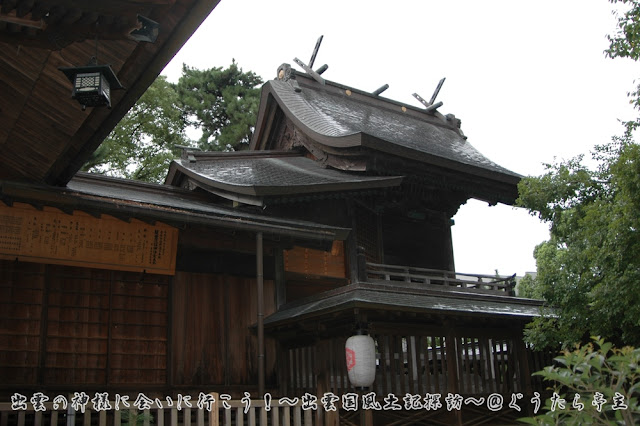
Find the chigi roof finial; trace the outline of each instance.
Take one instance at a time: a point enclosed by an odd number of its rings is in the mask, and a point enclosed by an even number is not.
[[[311,57],[308,65],[304,63],[299,59],[297,57],[293,59],[295,63],[305,70],[304,71],[321,84],[325,85],[325,80],[320,75],[328,69],[328,65],[325,64],[315,71],[312,68],[314,63],[323,38],[322,34],[318,39],[315,46]]]
[[[413,92],[413,96],[426,107],[426,111],[429,112],[436,111],[439,107],[443,105],[443,102],[434,103],[441,89],[446,78],[442,78],[439,82],[429,102],[422,98],[419,94]]]

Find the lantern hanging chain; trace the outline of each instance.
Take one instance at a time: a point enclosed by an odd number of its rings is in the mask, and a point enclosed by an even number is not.
[[[90,60],[89,65],[98,65],[98,21],[96,21],[95,30],[95,54]]]

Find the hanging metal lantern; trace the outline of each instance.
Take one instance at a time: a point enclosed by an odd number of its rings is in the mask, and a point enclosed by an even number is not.
[[[375,379],[376,369],[376,360],[375,343],[374,339],[370,336],[362,334],[363,335],[355,335],[348,338],[345,345],[347,367],[349,380],[354,387],[359,388],[365,388],[372,385]]]
[[[123,87],[110,66],[111,65],[92,65],[81,67],[67,67],[59,68],[67,77],[73,85],[72,94],[72,99],[76,99],[85,109],[87,106],[92,107],[104,106],[111,107],[111,90],[123,89]]]

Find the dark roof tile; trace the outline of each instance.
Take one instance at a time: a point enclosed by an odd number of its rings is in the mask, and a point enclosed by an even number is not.
[[[302,90],[297,93],[289,82],[274,80],[267,82],[264,89],[273,94],[281,107],[298,125],[302,125],[319,142],[334,148],[360,146],[366,146],[403,157],[425,160],[430,157],[434,161],[443,160],[448,163],[452,162],[519,179],[519,175],[495,163],[487,158],[471,145],[457,128],[439,113],[432,114],[413,107],[329,82],[325,85],[321,85],[300,75],[298,81]]]
[[[185,174],[198,182],[209,186],[242,194],[258,196],[312,193],[351,190],[396,186],[400,184],[402,177],[377,177],[345,172],[333,169],[325,168],[318,162],[302,156],[293,156],[289,153],[257,155],[253,152],[226,153],[225,155],[200,157],[195,153],[196,162],[191,162],[187,159],[177,160],[171,167]]]

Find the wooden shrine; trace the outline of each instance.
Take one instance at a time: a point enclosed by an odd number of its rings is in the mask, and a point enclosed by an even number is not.
[[[82,391],[163,397],[214,391],[240,398],[246,392],[258,400],[266,391],[275,397],[358,392],[346,377],[345,340],[360,329],[376,339],[376,379],[368,390],[378,395],[457,394],[475,398],[522,393],[526,401],[538,384],[529,377],[535,360],[522,341],[523,325],[536,315],[541,302],[514,297],[514,278],[466,274],[455,270],[451,237],[452,216],[468,198],[512,205],[520,176],[490,161],[469,144],[455,115],[441,115],[435,103],[417,108],[322,79],[314,72],[298,73],[284,63],[275,78],[265,84],[250,150],[232,153],[185,152],[171,166],[164,186],[78,173],[82,165],[218,1],[188,0],[110,2],[102,8],[90,1],[3,2],[0,14],[0,381],[0,400],[6,401],[15,393],[67,394]],[[102,28],[99,56],[109,62],[123,89],[110,93],[111,108],[84,108],[71,98],[71,82],[57,69],[77,65],[95,49],[96,23]],[[421,411],[378,414],[378,424],[391,421],[459,423],[496,415],[470,406],[459,414]],[[353,423],[353,412],[318,413],[313,424]],[[139,34],[146,27],[155,37]]]

